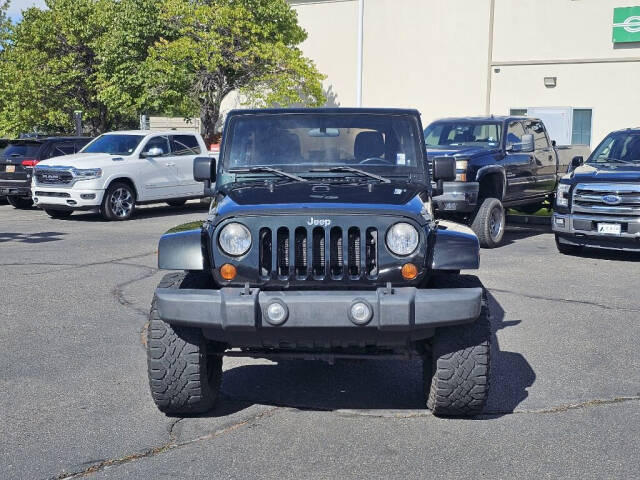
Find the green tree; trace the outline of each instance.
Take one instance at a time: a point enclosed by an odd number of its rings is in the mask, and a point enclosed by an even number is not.
[[[214,138],[223,100],[233,91],[239,92],[246,102],[255,106],[303,104],[317,106],[325,103],[321,83],[323,78],[311,60],[304,57],[298,45],[306,39],[306,32],[298,25],[296,12],[283,0],[164,0],[159,16],[170,30],[150,50],[146,63],[148,87],[143,103],[154,110],[187,117],[196,114],[201,118],[205,140],[210,141]]]
[[[0,75],[0,97],[5,101],[0,107],[0,131],[11,134],[38,129],[53,132],[71,131],[73,125],[72,114],[74,110],[82,110],[85,126],[92,135],[116,128],[130,127],[137,124],[137,114],[144,85],[142,66],[149,47],[158,39],[163,30],[158,15],[156,0],[47,0],[47,10],[31,8],[23,12],[23,20],[12,28],[3,55],[3,71]]]

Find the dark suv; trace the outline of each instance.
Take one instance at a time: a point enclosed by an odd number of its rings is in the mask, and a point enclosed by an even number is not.
[[[209,157],[197,157],[194,163],[194,179],[205,182],[205,195],[215,197],[204,227],[162,236],[158,249],[159,268],[185,271],[166,275],[154,293],[148,332],[148,372],[153,400],[162,411],[171,414],[203,412],[213,406],[219,389],[224,355],[278,358],[337,359],[396,359],[423,358],[425,403],[435,414],[462,415],[480,413],[487,397],[489,384],[489,322],[484,292],[476,277],[458,276],[460,270],[479,268],[479,240],[466,226],[433,219],[432,190],[419,112],[412,110],[378,109],[294,109],[233,111],[227,116],[219,162]],[[433,163],[433,176],[437,185],[455,178],[455,158],[438,158]]]
[[[31,193],[31,184],[33,167],[42,160],[65,155],[75,154],[92,139],[88,137],[51,137],[39,139],[22,139],[9,141],[7,147],[0,155],[0,196],[6,196],[10,204],[17,208],[30,208],[33,204]]]

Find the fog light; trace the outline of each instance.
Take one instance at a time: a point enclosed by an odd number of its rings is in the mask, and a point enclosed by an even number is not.
[[[277,300],[267,306],[266,313],[267,321],[273,325],[280,325],[284,323],[287,319],[288,315],[288,311],[287,306]]]
[[[412,263],[408,263],[402,266],[401,273],[404,279],[408,280],[412,280],[416,278],[418,275],[418,271],[417,267],[413,264]]]
[[[351,305],[349,313],[351,321],[357,325],[365,325],[372,319],[373,311],[369,304],[362,300],[357,300]]]
[[[80,194],[81,198],[87,200],[91,199],[95,199],[96,194]]]
[[[565,219],[563,218],[556,217],[555,219],[555,223],[557,226],[564,227],[565,225]]]
[[[225,264],[221,266],[220,270],[220,274],[223,279],[228,281],[232,280],[236,277],[237,273],[236,267],[233,265],[229,264]]]

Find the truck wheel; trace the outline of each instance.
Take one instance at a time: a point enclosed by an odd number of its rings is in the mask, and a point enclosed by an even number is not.
[[[73,212],[72,210],[68,210],[48,209],[44,209],[45,213],[46,213],[52,218],[57,219],[61,219],[68,218]]]
[[[167,201],[166,204],[172,207],[179,207],[185,204],[186,202],[186,200],[175,200],[171,201]]]
[[[488,397],[489,389],[490,357],[490,328],[487,302],[484,298],[480,315],[476,321],[471,324],[452,327],[445,327],[438,329],[432,341],[431,355],[425,358],[423,369],[425,392],[427,396],[427,406],[435,415],[452,416],[461,416],[476,415],[481,413]]]
[[[159,317],[154,296],[150,313],[150,322],[147,334],[147,352],[148,374],[152,398],[159,409],[166,414],[172,415],[201,413],[210,410],[214,405],[218,395],[222,373],[222,357],[212,354],[220,351],[204,338],[200,330],[186,327],[173,326],[165,322]],[[162,288],[205,288],[211,284],[206,276],[198,273],[173,273],[165,276],[158,286]]]
[[[7,196],[7,200],[10,205],[17,209],[27,209],[31,208],[33,204],[33,200],[27,197]]]
[[[128,220],[132,215],[135,209],[135,194],[131,186],[126,183],[117,182],[110,185],[105,193],[100,210],[103,217],[107,220]]]
[[[478,237],[481,246],[487,248],[493,248],[499,245],[502,240],[504,233],[506,219],[504,209],[500,200],[493,198],[485,198],[472,221],[471,227]]]
[[[561,243],[557,234],[555,236],[555,241],[557,249],[561,254],[568,255],[575,255],[579,254],[583,251],[583,247],[578,245],[565,244]]]

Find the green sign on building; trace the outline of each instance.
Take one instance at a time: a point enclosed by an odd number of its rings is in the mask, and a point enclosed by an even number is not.
[[[640,6],[635,7],[615,8],[614,10],[613,27],[613,43],[640,42]]]

